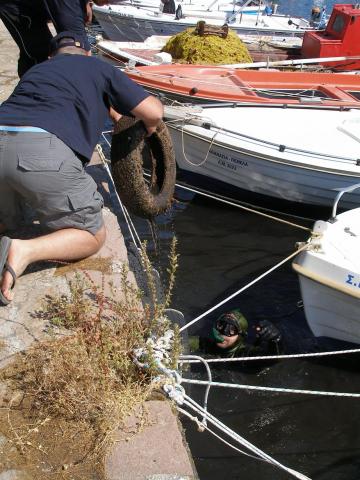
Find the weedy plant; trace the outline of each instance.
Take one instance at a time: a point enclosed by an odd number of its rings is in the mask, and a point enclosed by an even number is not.
[[[101,287],[96,286],[87,272],[78,273],[69,284],[69,294],[56,297],[47,297],[42,314],[54,329],[63,333],[51,341],[37,345],[21,357],[16,363],[5,370],[1,376],[17,391],[22,393],[22,401],[17,403],[17,411],[20,404],[26,409],[27,422],[38,432],[42,425],[57,424],[66,422],[79,431],[90,432],[91,442],[87,441],[87,451],[82,460],[103,454],[112,439],[112,434],[136,408],[144,402],[154,388],[151,381],[154,372],[150,369],[141,371],[133,362],[133,349],[146,348],[146,340],[152,335],[160,336],[170,327],[170,322],[165,319],[164,311],[169,306],[177,267],[176,240],[174,238],[169,255],[168,287],[160,302],[153,268],[144,244],[141,253],[142,263],[147,279],[148,301],[143,305],[144,292],[140,291],[129,279],[128,267],[123,266],[121,273],[122,300],[115,299],[114,295],[105,295],[104,275]],[[36,444],[29,437],[30,429],[23,426],[12,427],[11,418],[12,408],[10,404],[8,418],[14,434],[14,441],[23,452]],[[177,327],[173,343],[173,351],[167,367],[175,367],[180,348],[180,342]],[[71,429],[66,435],[70,444],[79,440]],[[114,291],[114,286],[110,284],[110,291]],[[138,422],[143,423],[144,416]]]

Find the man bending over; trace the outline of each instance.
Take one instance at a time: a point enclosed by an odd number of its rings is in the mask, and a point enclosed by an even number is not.
[[[20,202],[26,201],[35,211],[42,225],[52,232],[43,236],[29,240],[11,239],[3,235],[0,241],[0,302],[7,305],[12,299],[15,280],[31,262],[52,259],[71,261],[87,257],[97,252],[104,243],[105,231],[101,212],[103,201],[94,181],[84,170],[84,164],[89,161],[100,135],[111,107],[122,114],[131,114],[143,121],[149,134],[154,132],[163,115],[163,108],[160,102],[114,67],[94,57],[88,56],[84,48],[83,37],[71,32],[62,32],[52,40],[52,58],[31,68],[22,78],[9,99],[0,106],[0,232],[15,228],[19,222]]]

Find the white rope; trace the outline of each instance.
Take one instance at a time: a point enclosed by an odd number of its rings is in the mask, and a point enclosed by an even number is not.
[[[300,480],[309,480],[309,478],[302,474],[285,466],[265,453],[232,430],[207,411],[207,404],[203,408],[187,395],[184,388],[181,384],[182,380],[177,372],[164,366],[162,362],[168,358],[168,353],[167,351],[170,347],[173,336],[173,332],[169,330],[160,338],[151,337],[147,342],[151,348],[150,349],[155,355],[152,360],[163,375],[153,380],[162,382],[164,375],[168,382],[162,385],[163,390],[166,392],[170,399],[174,400],[180,411],[196,422],[200,429],[206,428],[211,433],[235,450],[246,455],[250,456],[225,440],[207,427],[207,421],[255,454],[258,457],[251,457],[265,461],[286,471]],[[145,348],[134,350],[134,361],[142,368],[147,368],[148,362]],[[178,406],[184,405],[203,416],[203,422],[192,416],[186,411]],[[216,385],[215,381],[204,382],[208,385]],[[206,364],[206,360],[200,359],[202,361]]]
[[[237,389],[265,391],[281,393],[301,394],[323,396],[345,397],[354,398],[360,398],[360,394],[354,393],[331,392],[296,389],[291,389],[271,387],[265,387],[249,385],[232,384],[228,383],[220,382],[212,382],[211,385],[213,387],[221,387]],[[181,382],[184,383],[200,385],[206,386],[210,383],[206,381],[189,379],[182,378]]]
[[[184,189],[211,199],[216,200],[225,204],[239,208],[244,210],[264,217],[296,228],[301,229],[305,231],[311,232],[311,228],[296,224],[272,215],[270,215],[238,203],[230,201],[215,195],[211,195],[207,193],[193,187],[191,188],[180,184],[176,184],[176,186]],[[310,219],[303,217],[297,217],[306,220],[310,220]],[[266,208],[262,210],[267,210]]]
[[[190,355],[186,358],[191,358],[195,361],[203,363],[206,369],[208,378],[209,384],[206,389],[204,397],[204,410],[207,411],[208,398],[211,386],[212,378],[212,374],[209,365],[208,365],[206,360],[199,356],[195,355]],[[206,428],[206,418],[204,417],[202,421],[202,425]],[[182,357],[183,356],[180,356],[178,361],[180,361]]]
[[[277,264],[272,267],[240,289],[223,300],[200,315],[179,329],[180,332],[188,328],[195,323],[223,305],[241,293],[246,290],[277,269],[288,261],[294,257],[300,252],[308,248],[308,244],[305,244],[297,250]]]
[[[141,249],[141,242],[140,238],[136,229],[129,213],[125,206],[124,205],[124,210],[127,216],[129,222],[133,230],[134,234],[135,235],[138,242],[138,244],[137,248],[140,249]],[[136,244],[135,245],[136,247]]]
[[[294,470],[287,467],[268,455],[257,447],[249,442],[231,429],[221,422],[215,417],[209,413],[207,413],[207,420],[218,428],[226,433],[233,439],[257,455],[262,459],[281,469],[286,471],[290,474],[301,480],[310,480],[308,477]],[[199,405],[192,399],[189,396],[185,395],[184,404],[198,413],[205,413],[201,406]]]
[[[185,152],[185,148],[184,129],[186,119],[183,119],[181,130],[182,146],[182,150],[183,156],[186,162],[187,162],[191,165],[197,167],[199,167],[205,164],[209,155],[212,146],[216,136],[222,131],[222,128],[220,128],[215,132],[210,141],[208,149],[204,159],[199,163],[195,163],[191,161],[188,157]]]
[[[300,354],[278,355],[271,355],[244,357],[217,358],[206,359],[206,363],[222,363],[233,362],[242,361],[240,362],[259,360],[272,360],[291,359],[300,358],[319,357],[346,354],[360,353],[360,349],[350,349],[348,350],[328,351],[324,352],[308,353]],[[183,355],[179,361],[179,363],[198,363],[200,360],[193,360],[189,358],[192,356]]]
[[[141,249],[141,241],[135,227],[132,222],[130,216],[122,202],[117,192],[111,172],[108,164],[103,153],[100,145],[97,145],[97,150],[105,168],[112,183],[114,191],[125,220],[127,224],[128,229],[133,242],[138,251]]]
[[[135,235],[131,227],[130,223],[128,219],[127,212],[119,196],[115,187],[113,179],[109,168],[107,162],[105,165],[106,171],[107,169],[108,174],[112,181],[115,194],[121,209],[129,231],[131,237],[134,244],[137,249],[140,249],[139,245],[137,245],[136,238],[134,238],[138,235]]]
[[[217,434],[211,429],[207,426],[204,425],[199,419],[180,407],[177,407],[177,410],[182,414],[187,417],[195,423],[197,424],[199,432],[203,429],[205,429],[210,433],[217,438],[222,442],[239,453],[240,453],[255,460],[265,461],[267,461],[254,455],[252,455],[236,447]]]
[[[109,140],[107,139],[106,134],[112,134],[112,131],[110,130],[106,130],[108,131],[103,131],[101,134],[104,140],[107,144],[109,148],[111,148],[111,144]],[[104,155],[104,162],[108,162],[108,161]]]

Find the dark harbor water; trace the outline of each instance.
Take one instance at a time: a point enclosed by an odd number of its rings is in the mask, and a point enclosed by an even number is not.
[[[188,322],[240,288],[294,251],[296,242],[307,239],[307,233],[207,199],[177,189],[178,201],[169,215],[158,217],[156,229],[157,246],[156,251],[150,227],[146,221],[134,219],[141,238],[149,241],[149,249],[159,270],[164,272],[166,264],[165,260],[173,234],[178,237],[179,268],[172,306],[182,311]],[[357,480],[360,476],[360,437],[358,423],[360,408],[358,399],[302,396],[293,394],[276,394],[264,392],[250,392],[213,388],[209,400],[209,410],[225,424],[285,465],[319,480]],[[327,339],[316,339],[308,328],[300,302],[301,298],[297,278],[289,263],[282,267],[190,329],[190,335],[208,328],[215,316],[234,307],[240,308],[250,322],[249,342],[254,336],[254,328],[259,320],[269,319],[278,327],[283,335],[284,353],[304,353],[349,348],[354,346]],[[328,391],[355,392],[360,390],[359,355],[323,360],[292,359],[245,368],[236,364],[213,369],[214,380],[242,384]],[[206,432],[201,434],[190,421],[184,419],[183,424],[200,479],[205,480],[229,479],[234,480],[284,480],[294,478],[271,466],[244,456],[234,451]],[[187,392],[200,403],[204,392],[203,387],[186,386]],[[185,375],[205,380],[207,375],[197,366]],[[311,222],[293,219],[297,223],[311,226]],[[127,231],[124,224],[123,229],[125,236]]]
[[[156,244],[149,224],[145,220],[133,219],[142,240],[147,240],[157,268],[163,273],[166,268],[165,258],[173,235],[178,238],[179,267],[172,307],[181,310],[189,321],[230,295],[294,251],[296,242],[307,240],[306,232],[184,191],[178,188],[176,194],[178,200],[169,214],[157,218],[155,232]],[[360,476],[360,433],[358,423],[360,416],[360,403],[358,399],[242,391],[212,388],[209,399],[209,410],[228,426],[277,460],[315,480],[358,480]],[[194,334],[206,330],[217,315],[234,307],[240,308],[250,322],[249,342],[253,338],[255,325],[262,319],[269,319],[281,330],[285,353],[302,353],[332,350],[355,347],[327,339],[316,339],[308,328],[300,302],[301,298],[297,277],[288,263],[191,328],[188,334]],[[360,392],[360,373],[359,356],[351,355],[318,360],[292,359],[248,368],[238,365],[213,368],[214,379],[222,382],[301,389],[346,392]],[[234,451],[206,432],[200,434],[190,421],[183,420],[187,439],[201,480],[286,480],[294,477],[263,462],[249,458]],[[315,1],[279,0],[279,12],[308,17]],[[201,403],[204,387],[186,386],[187,392]],[[206,376],[199,366],[186,373],[205,380]],[[312,222],[293,218],[296,223],[311,227]],[[125,223],[122,228],[126,240],[131,241]],[[328,14],[335,2],[326,2]],[[318,218],[327,219],[328,212],[322,212]],[[313,217],[313,212],[304,211],[303,216]]]

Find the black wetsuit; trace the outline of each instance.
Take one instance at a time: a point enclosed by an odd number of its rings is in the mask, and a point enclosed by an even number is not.
[[[20,53],[18,64],[18,73],[20,77],[32,66],[47,59],[49,55],[49,45],[52,35],[48,27],[47,22],[51,19],[58,33],[69,30],[86,37],[85,27],[86,5],[88,0],[0,0],[0,18],[19,47]],[[87,48],[90,48],[87,41]]]

